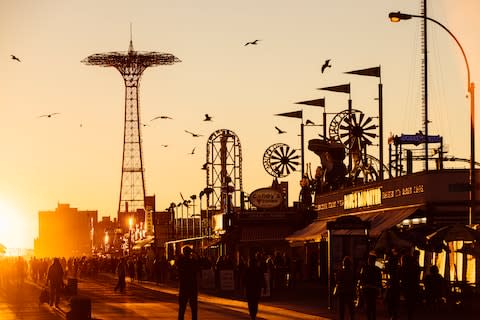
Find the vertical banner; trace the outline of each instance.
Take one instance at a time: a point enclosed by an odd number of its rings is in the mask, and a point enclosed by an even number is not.
[[[145,216],[145,228],[146,234],[147,236],[151,236],[154,234],[153,229],[153,215],[152,208],[149,206],[146,207]]]

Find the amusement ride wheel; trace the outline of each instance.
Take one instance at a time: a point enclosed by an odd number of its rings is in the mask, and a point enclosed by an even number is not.
[[[295,171],[299,164],[297,160],[300,156],[296,154],[296,150],[291,148],[287,145],[283,143],[277,143],[267,148],[264,154],[263,159],[263,164],[266,171],[272,176],[276,178],[280,178],[288,176],[290,172]]]
[[[364,113],[356,109],[352,109],[349,117],[349,110],[345,110],[335,115],[329,126],[329,135],[332,140],[343,144],[346,149],[355,148],[355,146],[361,150],[364,146],[372,144],[371,138],[376,138],[377,134],[370,131],[377,128],[377,125],[371,123],[373,118],[369,117],[365,117]]]

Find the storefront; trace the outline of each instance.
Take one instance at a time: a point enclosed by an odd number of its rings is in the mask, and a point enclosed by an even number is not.
[[[368,231],[369,245],[362,253],[358,253],[357,242],[348,238],[353,238],[358,235],[358,231],[348,230],[337,230],[335,235],[340,238],[332,246],[335,253],[333,257],[341,257],[345,255],[361,256],[368,253],[380,235],[385,231],[397,226],[405,228],[422,224],[438,227],[454,224],[468,225],[469,213],[468,170],[443,170],[437,171],[423,172],[376,182],[356,187],[347,188],[328,193],[315,195],[314,206],[316,214],[316,218],[311,224],[285,237],[293,248],[303,248],[305,257],[312,255],[309,251],[318,249],[319,265],[326,265],[322,261],[327,259],[327,225],[338,218],[347,216],[356,217],[370,224]],[[455,248],[467,243],[454,243],[449,256],[445,253],[429,254],[422,253],[422,259],[431,263],[439,264],[444,266],[452,261],[456,261],[456,277],[472,282],[476,282],[475,272],[466,272],[466,269],[475,270],[475,257],[457,252]],[[480,221],[479,210],[473,210],[472,215],[472,221],[477,225]],[[319,269],[319,273],[328,271],[324,267]],[[448,268],[444,268],[445,273],[451,272]],[[320,278],[329,278],[320,274]],[[477,196],[478,200],[478,188],[476,188]],[[338,263],[337,259],[331,263]]]

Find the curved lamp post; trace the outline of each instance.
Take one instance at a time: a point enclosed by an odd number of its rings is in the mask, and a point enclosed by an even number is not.
[[[398,22],[402,20],[408,20],[412,18],[422,18],[433,22],[442,28],[453,38],[460,49],[464,59],[467,70],[467,88],[470,99],[470,160],[469,183],[469,198],[470,202],[469,209],[469,225],[472,225],[473,221],[473,214],[475,214],[476,201],[475,196],[475,187],[476,185],[475,172],[475,119],[474,96],[475,86],[471,79],[469,64],[466,55],[462,46],[456,37],[448,28],[438,21],[432,18],[426,16],[402,13],[398,11],[389,13],[390,22]]]

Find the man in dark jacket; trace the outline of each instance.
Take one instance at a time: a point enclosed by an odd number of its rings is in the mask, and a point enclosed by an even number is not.
[[[251,256],[248,267],[245,272],[243,281],[245,285],[248,306],[250,318],[254,320],[256,319],[256,315],[258,311],[258,306],[261,295],[262,288],[265,288],[265,281],[264,272],[257,257]]]
[[[47,275],[47,282],[50,286],[50,299],[49,303],[51,307],[55,302],[55,307],[58,307],[60,295],[60,291],[62,290],[63,286],[63,282],[64,272],[60,262],[59,258],[54,258],[53,264],[49,267]]]
[[[197,320],[197,316],[198,312],[197,308],[198,304],[198,282],[197,278],[199,270],[199,264],[197,256],[193,254],[193,250],[188,246],[183,247],[183,255],[180,256],[177,262],[179,281],[179,308],[178,319],[183,320],[186,308],[187,302],[189,302],[192,315],[192,320]]]

